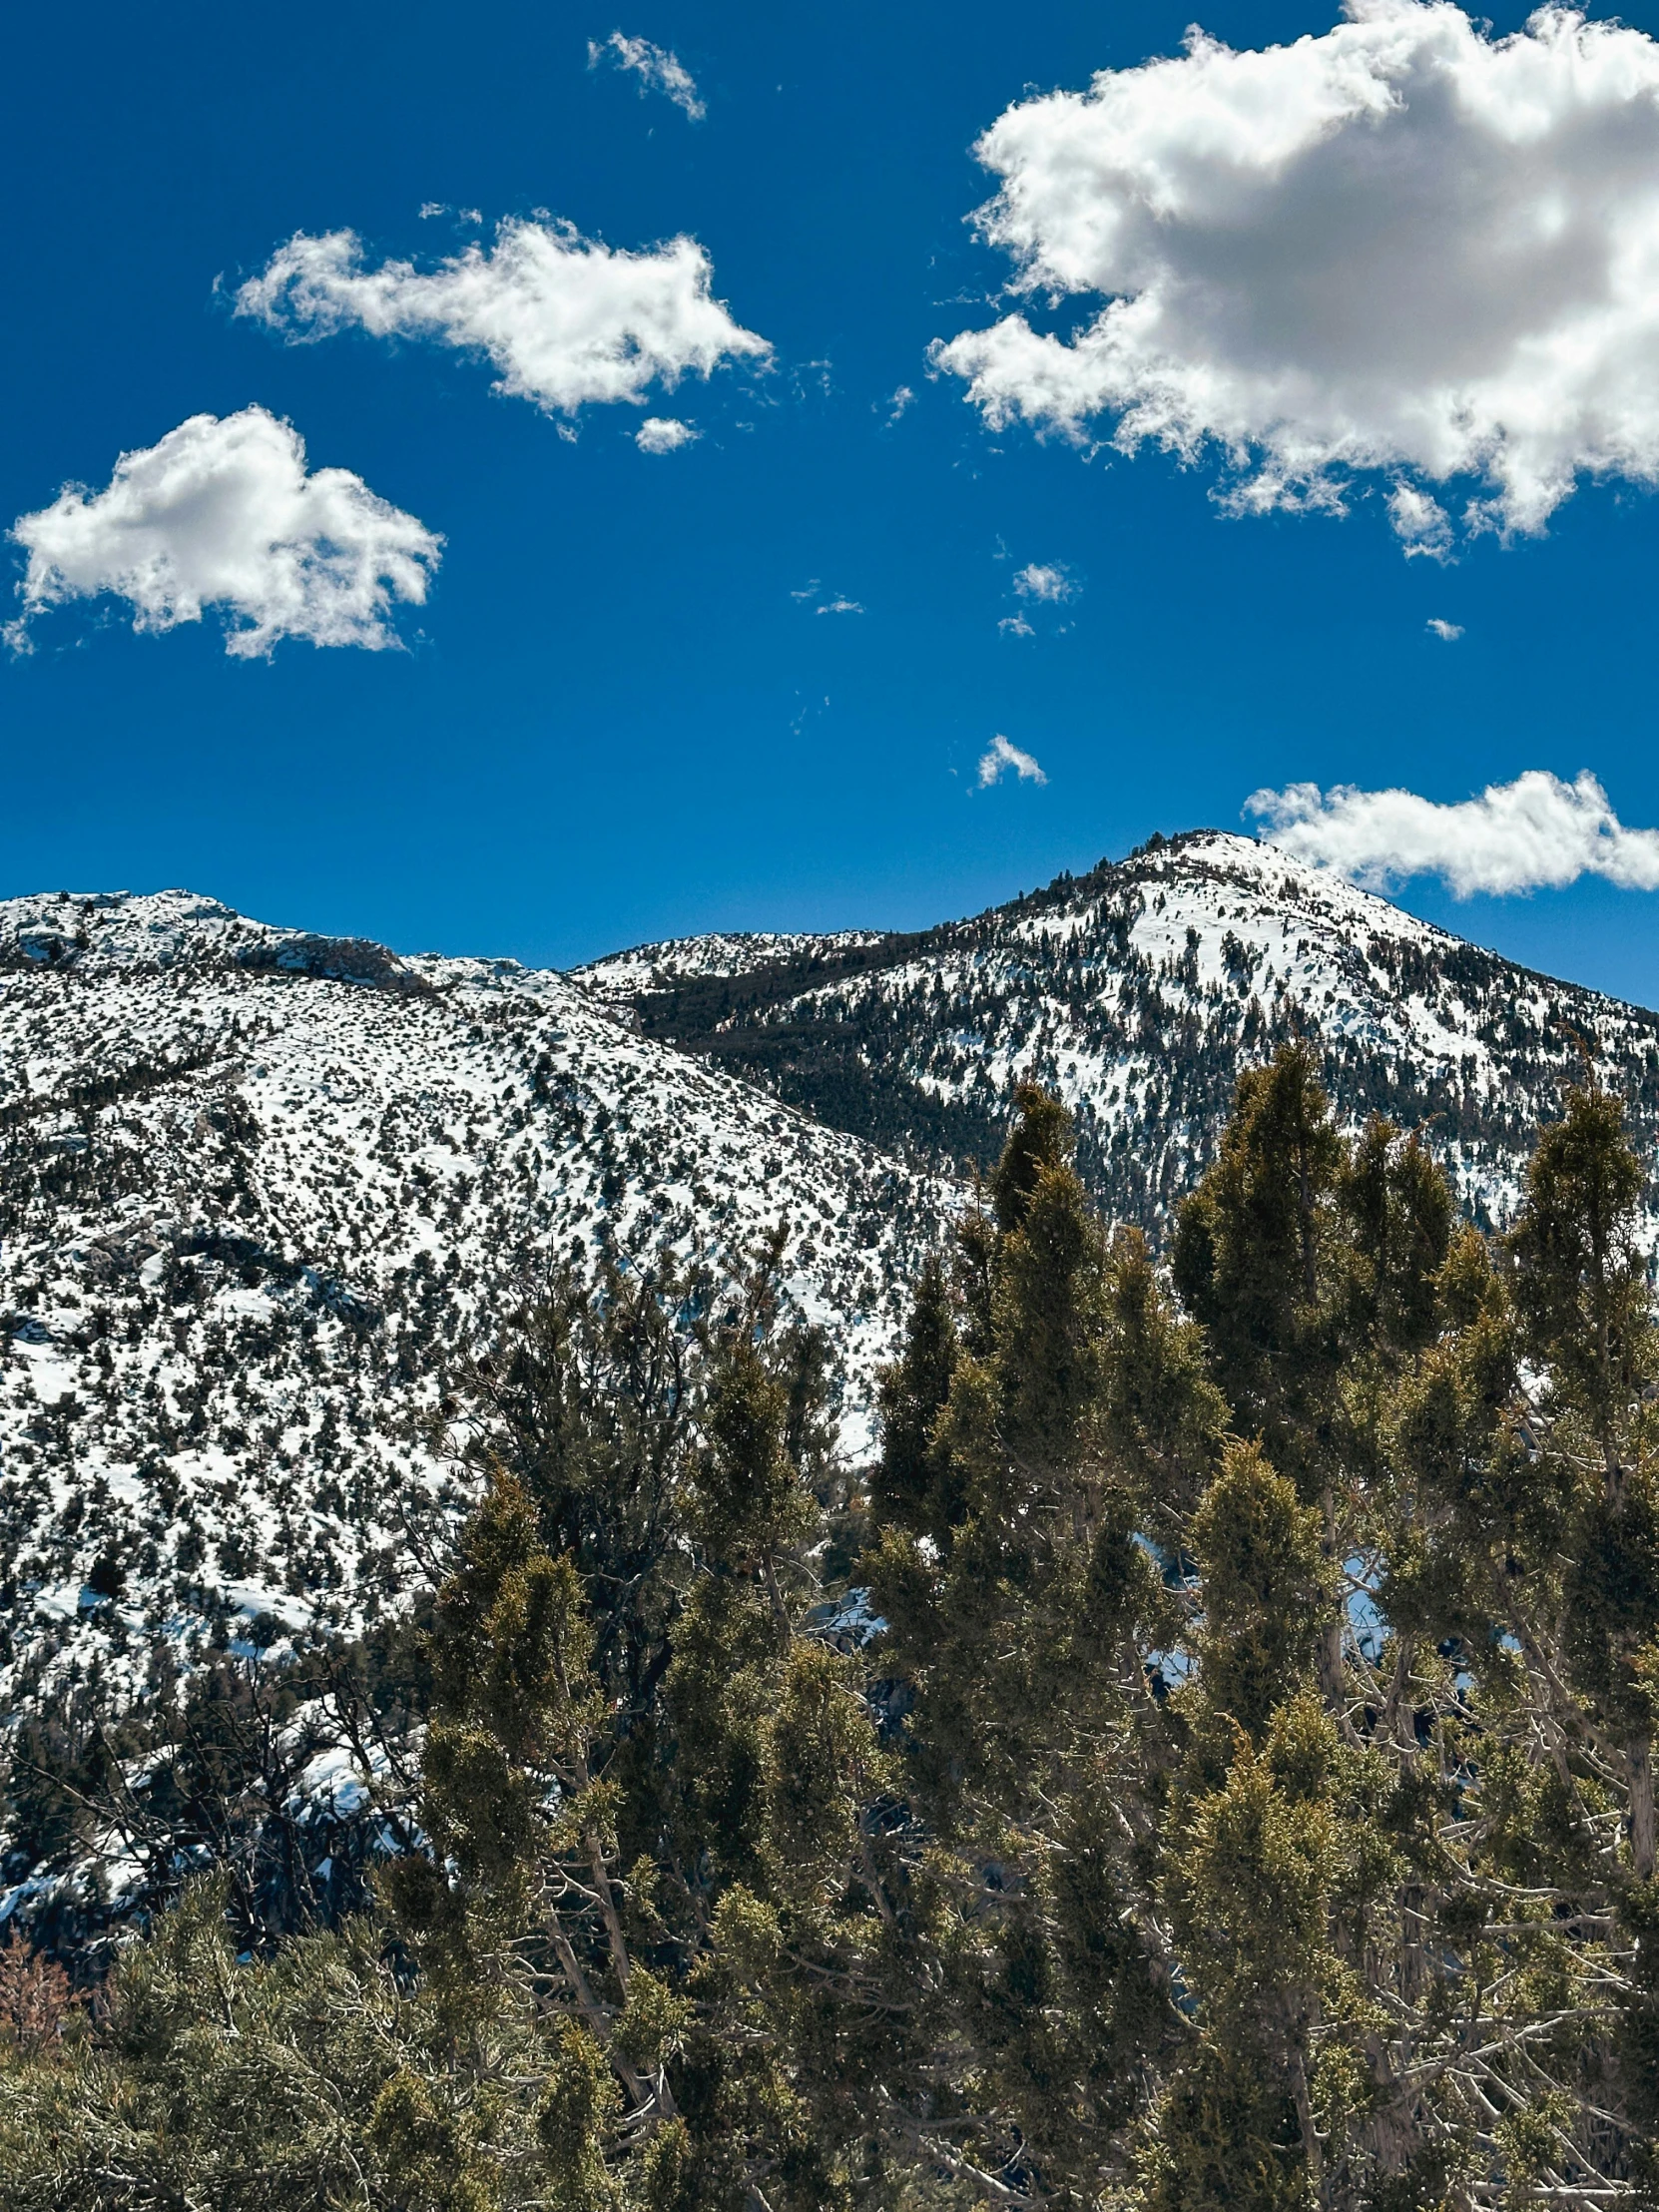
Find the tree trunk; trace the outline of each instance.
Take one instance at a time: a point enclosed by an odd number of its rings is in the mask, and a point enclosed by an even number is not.
[[[787,1639],[792,1635],[792,1622],[778,1580],[772,1554],[768,1552],[762,1558],[763,1577],[774,1619],[782,1635]]]
[[[1656,1865],[1656,1829],[1655,1796],[1650,1737],[1646,1732],[1631,1736],[1626,1747],[1630,1789],[1629,1821],[1633,1868],[1638,1880],[1645,1882],[1653,1879]]]
[[[1298,2048],[1293,2050],[1291,2060],[1291,2082],[1305,2157],[1317,2199],[1322,2205],[1325,2201],[1323,2151],[1315,2123],[1306,2064],[1303,2052]]]

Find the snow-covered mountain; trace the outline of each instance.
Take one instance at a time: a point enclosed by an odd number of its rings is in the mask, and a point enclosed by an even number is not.
[[[1589,1051],[1649,1147],[1659,1132],[1659,1018],[1513,966],[1250,839],[1202,832],[926,933],[699,938],[644,947],[566,976],[493,959],[402,958],[375,945],[266,926],[191,894],[32,897],[0,904],[0,1309],[10,1353],[0,1383],[0,1694],[26,1700],[43,1678],[91,1668],[133,1684],[156,1639],[279,1641],[284,1627],[360,1622],[395,1601],[408,1576],[404,1527],[447,1496],[426,1429],[452,1361],[556,1259],[606,1243],[637,1258],[666,1243],[737,1263],[787,1214],[791,1295],[829,1330],[848,1375],[847,1448],[860,1447],[871,1369],[893,1344],[906,1282],[960,1200],[963,1162],[995,1155],[1016,1078],[1034,1074],[1075,1108],[1084,1170],[1107,1210],[1157,1229],[1211,1154],[1240,1069],[1298,1030],[1319,1040],[1342,1109],[1425,1127],[1478,1219],[1505,1219],[1534,1130]]]
[[[94,1666],[137,1681],[158,1633],[183,1646],[370,1617],[408,1581],[404,1524],[443,1494],[446,1477],[423,1432],[454,1357],[571,1248],[644,1256],[665,1245],[742,1265],[782,1214],[793,1229],[786,1287],[805,1314],[830,1325],[852,1378],[847,1442],[856,1447],[861,1390],[892,1342],[907,1278],[947,1214],[952,1193],[936,1179],[809,1119],[708,1063],[633,1033],[563,976],[490,960],[400,958],[375,945],[262,926],[209,899],[170,891],[152,896],[32,897],[0,904],[0,1310],[10,1355],[0,1382],[0,1681],[21,1696],[43,1673]]]
[[[1078,1117],[1082,1168],[1106,1211],[1157,1230],[1210,1156],[1240,1071],[1294,1033],[1317,1039],[1340,1108],[1357,1122],[1374,1109],[1423,1133],[1449,1163],[1467,1207],[1496,1226],[1510,1214],[1535,1129],[1591,1053],[1601,1080],[1621,1093],[1644,1145],[1659,1137],[1659,1016],[1546,978],[1408,916],[1386,901],[1247,837],[1205,831],[1166,841],[963,922],[884,939],[820,938],[721,970],[719,939],[650,947],[653,983],[632,1001],[638,1028],[742,1074],[826,1122],[895,1150],[949,1164],[994,1155],[1016,1078],[1030,1074],[1062,1095]],[[626,960],[578,972],[612,995]]]
[[[850,952],[887,943],[887,933],[869,929],[818,934],[795,932],[719,932],[643,945],[599,959],[574,972],[574,977],[590,995],[606,1001],[630,1001],[639,995],[670,989],[689,978],[735,978],[783,964],[835,960]]]

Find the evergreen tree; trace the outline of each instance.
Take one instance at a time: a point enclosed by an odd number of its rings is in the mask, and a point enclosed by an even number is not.
[[[1339,1129],[1303,1046],[1245,1077],[1216,1165],[1181,1211],[1168,1281],[1137,1233],[1109,1234],[1084,1199],[1063,1109],[1031,1087],[950,1269],[923,1273],[901,1357],[882,1378],[864,1573],[882,1630],[867,1649],[818,1584],[843,1494],[825,1417],[826,1348],[781,1311],[778,1243],[739,1287],[611,1274],[591,1297],[560,1283],[472,1381],[479,1501],[431,1604],[420,1833],[386,1873],[377,1907],[333,1933],[242,1942],[224,1881],[202,1883],[123,1958],[97,2016],[58,2000],[49,2030],[0,2033],[0,2189],[25,2212],[73,2203],[96,2212],[955,2212],[972,2203],[1117,2212],[1468,2212],[1474,2207],[1659,2202],[1659,1977],[1651,1745],[1659,1682],[1658,1341],[1639,1231],[1644,1183],[1613,1100],[1589,1085],[1541,1135],[1515,1229],[1493,1247],[1464,1224],[1428,1152],[1384,1123]]]

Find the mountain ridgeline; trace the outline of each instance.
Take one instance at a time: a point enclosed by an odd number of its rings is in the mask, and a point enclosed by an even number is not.
[[[1499,1224],[1511,1214],[1532,1131],[1590,1059],[1624,1102],[1639,1143],[1659,1133],[1659,1019],[1526,970],[1247,838],[1202,831],[1165,841],[972,918],[907,935],[686,940],[649,947],[578,971],[577,979],[623,1008],[642,1033],[698,1054],[833,1127],[942,1167],[991,1164],[1005,1133],[1014,1083],[1024,1075],[1053,1089],[1075,1116],[1082,1179],[1106,1214],[1159,1235],[1209,1157],[1242,1071],[1297,1035],[1314,1041],[1338,1112],[1355,1124],[1375,1111],[1422,1134],[1449,1165],[1459,1196],[1475,1220]]]
[[[0,1313],[9,1350],[0,1399],[0,1693],[24,1711],[78,1683],[138,1695],[164,1649],[181,1667],[366,1629],[404,1604],[411,1539],[453,1524],[465,1498],[441,1439],[451,1376],[555,1269],[676,1265],[735,1282],[781,1224],[780,1297],[829,1347],[839,1449],[850,1467],[869,1461],[875,1373],[892,1356],[909,1291],[1001,1148],[1021,1080],[1040,1082],[1070,1110],[1081,1182],[1105,1219],[1140,1226],[1160,1250],[1177,1205],[1211,1163],[1241,1075],[1293,1036],[1307,1039],[1345,1127],[1378,1110],[1421,1136],[1472,1221],[1499,1230],[1514,1217],[1532,1144],[1589,1060],[1646,1162],[1659,1134],[1659,1019],[1521,969],[1251,839],[1203,831],[1163,842],[980,915],[918,933],[699,938],[637,948],[564,976],[502,960],[402,956],[371,943],[268,926],[191,893],[48,895],[0,903]]]

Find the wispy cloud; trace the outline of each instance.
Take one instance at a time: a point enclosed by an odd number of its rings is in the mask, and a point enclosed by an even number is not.
[[[1036,634],[1033,625],[1022,615],[1017,613],[1000,619],[997,626],[1002,633],[1013,637],[1030,638]]]
[[[1046,785],[1048,778],[1034,757],[1011,744],[1005,736],[997,734],[977,764],[977,780],[979,789],[988,788],[998,783],[1006,773],[1012,772],[1018,780],[1030,782],[1040,786]]]
[[[1624,828],[1597,779],[1586,770],[1570,784],[1545,771],[1530,771],[1460,803],[1438,804],[1401,789],[1368,792],[1341,785],[1324,793],[1312,782],[1256,792],[1246,804],[1245,813],[1265,823],[1268,839],[1297,856],[1378,890],[1416,874],[1437,876],[1458,896],[1564,886],[1589,873],[1625,888],[1659,890],[1659,830]]]
[[[226,417],[193,415],[152,447],[122,454],[104,491],[67,485],[50,506],[19,518],[10,534],[29,556],[20,592],[24,615],[7,633],[14,647],[27,647],[26,622],[62,602],[109,594],[131,605],[135,631],[165,632],[219,608],[227,618],[227,652],[241,658],[267,657],[284,637],[322,646],[388,647],[398,642],[388,620],[393,601],[422,603],[443,540],[341,467],[306,470],[304,443],[292,427],[256,405]]]
[[[1454,642],[1464,635],[1463,626],[1438,617],[1429,617],[1424,625],[1428,631],[1444,642]]]
[[[909,385],[901,383],[890,396],[886,404],[889,410],[886,418],[888,426],[898,421],[914,401],[915,393]]]
[[[738,324],[713,293],[713,267],[702,245],[685,236],[636,254],[584,239],[569,224],[513,219],[499,225],[493,251],[475,244],[426,273],[401,260],[366,267],[360,240],[349,230],[314,236],[298,233],[278,250],[264,273],[239,287],[236,310],[301,341],[322,338],[353,326],[382,338],[424,338],[486,356],[498,372],[498,390],[568,416],[589,403],[643,402],[654,383],[671,389],[689,372],[708,377],[725,360],[769,361],[770,343]]]
[[[647,417],[635,433],[635,442],[641,451],[650,454],[666,454],[682,448],[697,439],[701,433],[691,424],[678,418]]]
[[[1394,486],[1386,501],[1386,512],[1406,557],[1426,557],[1443,563],[1451,558],[1454,541],[1451,519],[1436,499],[1418,487],[1402,482]]]
[[[707,111],[693,78],[674,53],[643,38],[630,37],[617,30],[605,40],[588,42],[589,69],[607,64],[639,76],[642,97],[651,90],[662,94],[694,121],[703,120]]]
[[[818,615],[862,614],[866,611],[861,603],[843,594],[833,593],[821,597],[823,588],[819,579],[814,578],[801,588],[791,590],[790,596],[799,604],[818,601],[815,611]]]
[[[1079,589],[1064,564],[1047,564],[1033,562],[1014,573],[1013,588],[1019,596],[1041,602],[1061,604],[1068,602],[1076,596]]]

